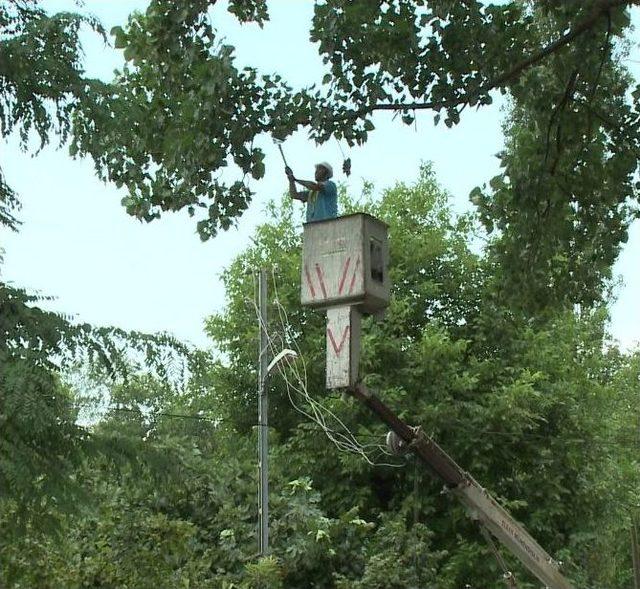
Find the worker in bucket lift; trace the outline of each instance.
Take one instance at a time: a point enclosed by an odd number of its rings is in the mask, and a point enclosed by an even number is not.
[[[289,192],[292,199],[299,200],[307,204],[306,213],[306,222],[320,221],[337,217],[337,187],[331,179],[333,175],[333,170],[330,164],[326,162],[321,162],[315,166],[315,181],[300,180],[295,177],[291,168],[286,165],[285,172],[289,181]],[[296,182],[308,190],[297,191]]]

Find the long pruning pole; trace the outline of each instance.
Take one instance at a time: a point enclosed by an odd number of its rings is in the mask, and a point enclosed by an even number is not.
[[[281,155],[283,161],[286,167],[289,167],[282,147],[282,142],[274,139],[274,144],[276,144],[278,148]]]

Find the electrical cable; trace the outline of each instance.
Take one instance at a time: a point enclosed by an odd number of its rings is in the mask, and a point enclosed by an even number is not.
[[[318,427],[336,446],[339,450],[361,455],[370,465],[384,465],[398,467],[403,465],[386,463],[377,463],[366,453],[376,450],[387,456],[391,455],[383,444],[361,444],[345,423],[335,413],[312,397],[308,391],[308,376],[306,362],[290,323],[286,309],[279,299],[275,270],[272,269],[272,278],[275,295],[274,301],[283,333],[268,334],[268,347],[274,355],[286,347],[293,347],[298,354],[297,362],[290,362],[281,372],[287,388],[287,396],[294,409]],[[445,429],[482,435],[509,438],[515,441],[544,440],[555,440],[555,436],[528,432],[512,432],[478,428],[461,419],[447,416]],[[631,449],[640,447],[640,434],[613,438],[594,437],[589,439],[581,438],[565,438],[560,441],[564,444],[584,444],[589,442],[613,448]],[[216,424],[225,422],[222,418],[190,414],[177,414],[165,412],[154,412],[153,417],[200,420]],[[135,413],[142,413],[141,410],[106,406],[105,411]],[[358,438],[383,439],[384,435],[359,433]],[[95,407],[94,404],[74,404],[74,408],[81,409]],[[249,301],[259,316],[255,300]],[[300,400],[308,405],[309,412],[300,405]],[[258,292],[254,274],[254,294]],[[328,427],[328,423],[334,423],[333,427]],[[290,371],[290,378],[286,371]]]
[[[306,400],[314,409],[318,408],[317,416],[326,425],[322,411],[328,412],[329,416],[335,420],[348,433],[347,444],[351,446],[350,450],[360,454],[365,451],[369,448],[374,448],[380,450],[389,455],[384,446],[377,444],[364,445],[359,443],[355,437],[344,423],[336,415],[323,405],[314,400],[308,393],[306,374],[305,368],[305,378],[302,383],[298,373],[298,380],[301,385],[301,388]],[[284,331],[291,334],[290,325],[285,309],[279,301],[277,293],[277,285],[275,282],[275,273],[273,274],[274,286],[274,290],[276,293],[276,304],[278,308],[279,314]],[[332,434],[341,436],[341,433],[330,430],[325,433],[331,438]],[[301,357],[303,356],[298,346],[298,351]],[[296,347],[298,342],[295,342]]]
[[[509,570],[492,537],[486,527],[481,522],[479,525],[481,534],[488,544],[493,555],[503,571],[503,579],[509,589],[518,589],[515,575]]]
[[[394,467],[403,466],[398,464],[375,462],[369,454],[372,449],[388,454],[383,446],[379,444],[361,444],[345,423],[329,408],[315,400],[308,392],[308,375],[305,360],[296,338],[292,331],[286,310],[279,300],[275,271],[271,269],[275,295],[275,303],[281,325],[283,335],[277,334],[267,338],[269,346],[273,354],[279,353],[279,348],[293,347],[298,354],[296,361],[289,362],[281,371],[286,387],[288,399],[296,411],[319,426],[336,447],[341,451],[352,453],[359,455],[372,465],[384,465]],[[263,324],[256,303],[252,301],[262,328],[268,333],[267,326]],[[281,346],[275,346],[273,341],[279,337]],[[306,409],[296,400],[296,396],[304,402]],[[299,363],[302,367],[302,374],[298,368]],[[254,293],[256,287],[254,274]]]

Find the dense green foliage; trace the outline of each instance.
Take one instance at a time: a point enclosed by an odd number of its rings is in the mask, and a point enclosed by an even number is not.
[[[3,1],[0,5],[0,137],[5,138],[12,133],[18,133],[22,149],[29,149],[32,145],[31,141],[36,137],[40,150],[53,138],[64,144],[69,136],[72,114],[88,90],[88,83],[83,76],[79,30],[83,25],[93,28],[97,34],[105,35],[100,25],[94,19],[73,13],[64,12],[50,15],[33,0]],[[15,212],[19,205],[18,197],[7,184],[0,168],[0,226],[17,227]]]
[[[501,586],[501,572],[477,530],[458,505],[411,458],[398,461],[400,467],[370,466],[357,455],[338,452],[319,427],[293,409],[280,376],[271,384],[271,488],[273,557],[257,559],[255,488],[255,365],[257,330],[252,302],[256,281],[246,270],[264,264],[274,267],[270,329],[275,342],[284,329],[277,310],[285,308],[295,341],[307,362],[310,395],[335,412],[364,443],[381,443],[385,432],[375,418],[352,401],[326,394],[323,384],[323,314],[299,307],[300,235],[290,202],[284,202],[258,231],[255,245],[239,256],[224,276],[228,299],[225,311],[209,320],[209,332],[224,357],[195,367],[190,385],[181,395],[154,379],[140,377],[111,390],[112,409],[93,431],[131,441],[132,454],[120,460],[97,455],[74,471],[88,495],[79,512],[62,518],[63,537],[29,534],[0,549],[1,570],[7,587],[302,587],[368,588]],[[426,168],[415,185],[397,185],[376,202],[365,196],[364,207],[391,224],[393,299],[384,322],[365,321],[363,371],[371,385],[410,422],[421,425],[508,506],[550,552],[565,562],[565,572],[580,586],[626,587],[631,580],[627,530],[639,477],[634,429],[639,419],[636,386],[640,373],[640,358],[619,352],[606,337],[606,313],[600,308],[578,313],[562,311],[535,323],[511,308],[496,283],[494,260],[471,251],[475,228],[470,218],[453,218],[447,207],[447,198]],[[505,553],[523,586],[531,586],[531,578]]]
[[[365,327],[363,370],[374,387],[410,421],[422,425],[497,495],[511,501],[514,512],[552,552],[559,552],[575,575],[593,557],[594,538],[617,545],[618,558],[626,552],[626,536],[621,543],[605,533],[613,520],[625,527],[638,474],[632,448],[638,398],[633,386],[638,363],[607,347],[604,309],[592,309],[580,315],[562,310],[537,323],[510,307],[511,300],[496,277],[493,257],[480,258],[469,251],[473,231],[469,219],[452,220],[445,206],[445,198],[427,171],[414,187],[397,186],[368,210],[390,223],[393,297],[386,321]],[[357,499],[365,519],[387,511],[410,514],[410,501],[420,501],[419,512],[439,540],[438,547],[450,551],[439,582],[460,586],[493,568],[471,530],[460,520],[453,502],[438,495],[438,485],[421,479],[419,499],[412,495],[412,475],[367,468],[356,459],[339,458],[334,451],[318,451],[324,435],[301,426],[280,385],[273,390],[274,424],[292,447],[316,455],[312,465],[304,453],[300,456],[299,471],[311,474],[332,508],[348,509]],[[255,340],[255,321],[245,311],[252,287],[244,269],[271,262],[276,264],[280,300],[285,306],[310,370],[311,391],[323,395],[323,317],[298,307],[299,240],[285,206],[273,226],[265,226],[259,234],[260,246],[238,259],[227,276],[227,288],[231,294],[227,314],[213,319],[209,329],[232,361],[229,369],[220,368],[224,386],[217,385],[219,403],[246,427],[256,399],[239,397],[237,391],[247,389],[254,351],[246,342]],[[379,430],[368,414],[337,399],[327,399],[331,407],[366,437]],[[592,564],[590,581],[613,585],[622,580],[619,564],[604,567],[607,557]],[[457,533],[474,539],[467,548]],[[286,251],[291,252],[292,260],[283,259]]]
[[[185,346],[164,335],[152,336],[115,329],[74,324],[62,316],[40,309],[44,297],[32,295],[0,280],[0,481],[0,517],[24,524],[41,520],[51,509],[69,507],[80,491],[76,472],[86,455],[103,449],[101,441],[91,438],[86,430],[77,424],[78,412],[63,377],[65,370],[75,364],[91,370],[93,378],[121,379],[145,366],[167,382],[169,370],[178,356],[187,357],[189,352]],[[79,31],[82,26],[90,27],[98,34],[104,34],[95,19],[71,13],[48,14],[33,0],[0,3],[0,135],[4,138],[13,133],[18,134],[23,150],[32,147],[35,138],[39,150],[54,139],[64,145],[69,136],[73,114],[87,94],[90,84],[83,76]],[[0,168],[0,231],[16,230],[19,224],[16,214],[19,204],[17,196],[6,183]]]
[[[10,286],[0,284],[0,422],[3,431],[0,440],[0,514],[5,506],[16,523],[43,519],[51,506],[67,510],[82,489],[77,480],[77,471],[86,455],[106,450],[105,441],[91,437],[86,429],[77,425],[78,411],[64,376],[72,369],[86,368],[94,382],[127,380],[131,375],[145,367],[167,382],[176,380],[166,370],[171,367],[179,368],[181,358],[188,358],[191,351],[168,336],[130,333],[114,328],[95,328],[85,324],[77,325],[56,314],[44,311],[37,306],[43,300]]]
[[[45,15],[35,0],[4,3],[0,11],[0,117],[3,137],[16,128],[26,148],[30,129],[45,143],[53,130],[70,143],[72,154],[91,154],[99,174],[129,191],[123,203],[129,213],[147,221],[185,207],[197,220],[198,231],[204,240],[229,227],[246,209],[252,197],[246,178],[262,179],[265,171],[264,153],[255,141],[266,134],[282,140],[301,128],[319,143],[335,137],[361,145],[374,130],[373,113],[385,110],[399,112],[404,123],[411,124],[418,111],[430,111],[448,126],[459,123],[465,108],[490,104],[498,91],[510,98],[511,112],[505,128],[509,143],[501,156],[504,172],[472,195],[487,228],[499,230],[503,272],[516,296],[534,312],[563,298],[586,304],[597,300],[626,232],[638,194],[633,182],[640,150],[640,95],[623,67],[630,8],[638,0],[599,0],[483,2],[331,0],[315,4],[309,34],[326,66],[314,86],[294,89],[277,73],[236,66],[233,47],[226,43],[211,16],[213,0],[176,3],[170,0],[151,0],[145,13],[132,14],[126,26],[112,30],[115,47],[123,50],[126,65],[111,82],[85,79],[79,57],[78,28],[84,24],[102,32],[97,22],[74,14]],[[230,2],[227,9],[243,23],[269,24],[266,0]],[[0,178],[0,218],[12,223],[16,197]]]
[[[17,287],[0,281],[0,472],[0,522],[5,543],[29,530],[39,533],[56,523],[57,516],[72,509],[78,499],[86,494],[79,479],[80,470],[88,456],[109,455],[115,448],[114,441],[94,436],[78,423],[79,410],[65,377],[70,369],[88,371],[93,380],[123,380],[143,367],[153,371],[166,382],[173,377],[167,372],[189,356],[190,351],[171,337],[129,333],[119,329],[76,324],[57,314],[41,309],[46,297],[32,295]],[[71,14],[47,15],[32,2],[11,2],[0,5],[0,127],[3,137],[16,130],[23,146],[26,150],[35,131],[41,148],[52,139],[66,141],[71,123],[71,114],[86,90],[79,59],[78,29],[83,23],[100,31],[99,25],[90,19]],[[20,203],[0,172],[0,231],[16,230],[19,224],[15,215]]]
[[[500,156],[503,172],[493,179],[485,193],[477,189],[471,199],[477,203],[486,227],[499,229],[502,236],[495,249],[504,273],[520,304],[527,305],[531,314],[569,303],[591,304],[602,295],[602,280],[608,278],[621,244],[626,243],[628,223],[635,213],[638,194],[637,174],[640,151],[638,139],[640,85],[633,94],[635,102],[628,101],[632,80],[620,62],[626,51],[619,38],[629,19],[623,14],[609,13],[590,32],[547,60],[544,66],[524,73],[512,88],[513,108],[505,126],[506,148]],[[543,43],[571,8],[563,6],[558,12],[538,7],[531,28]]]
[[[200,235],[207,239],[242,215],[252,196],[243,179],[264,176],[264,154],[253,142],[264,133],[282,140],[301,127],[320,143],[334,136],[362,144],[373,130],[374,111],[397,110],[408,125],[418,110],[435,110],[435,123],[457,124],[465,107],[488,105],[497,89],[511,100],[502,173],[472,195],[485,228],[497,234],[481,254],[473,249],[477,228],[472,217],[455,218],[428,167],[413,185],[398,184],[377,200],[365,193],[362,207],[390,223],[393,299],[384,322],[365,321],[362,373],[392,407],[435,438],[522,521],[579,586],[628,587],[631,579],[627,532],[640,481],[637,432],[640,356],[621,352],[607,336],[606,284],[633,211],[639,135],[638,94],[621,64],[630,0],[494,3],[402,0],[395,3],[335,0],[316,4],[310,32],[328,71],[317,87],[293,89],[279,76],[235,67],[233,48],[222,43],[208,16],[211,0],[182,3],[157,0],[112,33],[128,64],[111,82],[88,80],[83,73],[78,32],[83,25],[102,35],[99,23],[73,13],[47,14],[35,0],[0,3],[0,121],[2,138],[18,132],[23,150],[57,140],[70,143],[72,154],[91,154],[99,174],[128,189],[126,211],[146,221],[184,207],[197,218]],[[255,245],[239,255],[224,276],[228,306],[207,325],[220,356],[190,358],[188,386],[174,387],[170,359],[189,352],[171,339],[77,325],[39,308],[41,300],[0,282],[0,586],[15,589],[29,587],[374,588],[500,586],[502,573],[477,530],[455,502],[408,457],[386,467],[337,450],[321,428],[293,407],[285,381],[276,376],[271,383],[273,556],[257,558],[255,437],[256,323],[252,302],[256,284],[249,271],[263,265],[273,268],[270,332],[276,345],[297,345],[308,366],[308,393],[332,412],[365,444],[380,444],[386,432],[360,405],[324,391],[324,318],[299,306],[300,232],[289,201],[281,204],[257,232]],[[106,413],[90,427],[80,425],[78,378],[71,366],[81,366],[108,389]],[[0,172],[0,227],[16,229],[19,200]],[[229,9],[242,22],[269,20],[264,0],[230,2]],[[215,174],[232,163],[242,175],[229,187]],[[531,578],[506,554],[523,587],[532,586]],[[373,449],[372,460],[385,463],[390,458]],[[356,206],[342,194],[347,211]]]

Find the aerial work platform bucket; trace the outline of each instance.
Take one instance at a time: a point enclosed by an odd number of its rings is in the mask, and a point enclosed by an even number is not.
[[[301,285],[301,301],[303,305],[322,309],[336,306],[355,305],[362,313],[375,313],[387,307],[390,295],[388,234],[388,225],[367,213],[356,213],[350,215],[304,225]]]
[[[380,314],[388,305],[390,296],[388,225],[367,213],[358,213],[304,225],[301,279],[301,305],[327,310],[327,342],[326,383],[328,390],[352,386],[357,382],[360,351],[360,325],[362,313]]]

